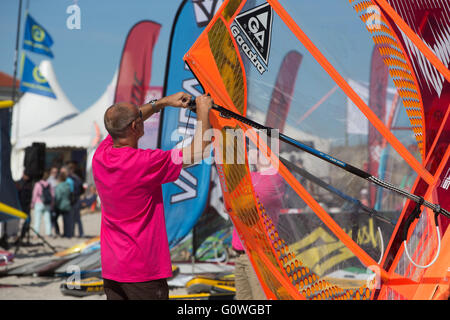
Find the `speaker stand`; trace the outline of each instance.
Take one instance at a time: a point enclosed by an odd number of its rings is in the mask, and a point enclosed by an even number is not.
[[[30,226],[30,221],[27,219],[23,225],[20,237],[18,238],[15,244],[16,245],[15,250],[15,254],[16,256],[20,249],[20,247],[24,246],[23,240],[26,235],[27,239],[27,246],[30,246],[30,230],[33,231],[42,242],[43,243],[39,243],[36,245],[46,245],[56,254],[57,250],[37,232],[34,228]]]

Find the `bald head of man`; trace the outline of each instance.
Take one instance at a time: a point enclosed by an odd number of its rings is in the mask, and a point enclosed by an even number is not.
[[[104,115],[104,123],[106,129],[116,143],[121,140],[131,140],[137,142],[138,139],[144,135],[144,130],[142,114],[139,108],[134,104],[126,102],[121,102],[114,104],[107,109]]]

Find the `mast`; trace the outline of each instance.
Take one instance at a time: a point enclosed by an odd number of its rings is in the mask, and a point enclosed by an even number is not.
[[[19,0],[18,22],[17,25],[16,43],[15,47],[14,64],[13,82],[12,91],[12,101],[13,105],[10,109],[10,118],[9,122],[10,130],[9,128],[10,134],[10,138],[9,138],[11,141],[11,135],[12,135],[11,131],[12,127],[12,118],[13,108],[15,107],[16,101],[16,88],[17,68],[18,56],[19,46],[20,28],[21,24],[22,2],[22,0]],[[19,117],[19,110],[17,110],[17,116],[16,135],[15,139],[17,143],[17,141],[19,133],[19,122],[20,124]]]

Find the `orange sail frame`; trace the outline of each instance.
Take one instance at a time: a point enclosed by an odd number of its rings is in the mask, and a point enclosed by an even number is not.
[[[271,223],[257,199],[250,181],[248,164],[240,166],[236,171],[226,164],[217,164],[226,207],[239,233],[253,235],[245,239],[251,250],[247,251],[267,297],[272,299],[357,298],[368,298],[371,293],[366,286],[357,292],[351,292],[340,289],[320,279],[300,262],[271,228]],[[239,55],[234,56],[218,71],[216,58],[210,49],[210,41],[214,41],[211,29],[217,29],[217,25],[226,26],[228,38],[221,47],[228,59],[232,56],[231,47],[236,50],[237,46],[229,28],[233,20],[246,1],[225,1],[225,2],[205,30],[186,55],[184,59],[199,79],[205,90],[213,96],[215,103],[225,106],[235,112],[246,115],[246,82],[243,64]],[[436,182],[436,175],[432,176],[406,149],[392,134],[345,81],[303,32],[279,3],[274,0],[267,0],[270,5],[308,50],[369,120],[415,171],[432,187]],[[392,288],[406,297],[413,298],[420,284],[402,276],[395,274],[392,269],[388,272],[384,270],[353,241],[291,174],[272,153],[271,159],[272,163],[279,163],[279,173],[336,236],[367,266],[377,266],[384,286]],[[249,133],[249,138],[259,147],[267,148],[258,139],[247,126],[232,119],[224,119],[215,114],[210,117],[213,127],[224,132],[226,128],[241,128]],[[252,217],[251,227],[266,235],[257,237],[243,220],[249,218],[239,206],[245,207]],[[216,151],[226,150],[226,143],[222,141],[215,141],[216,159],[220,163],[222,153]],[[237,69],[242,73],[242,79],[234,79]],[[233,169],[236,181],[232,182],[229,173]],[[302,287],[308,287],[309,292],[301,291]],[[218,82],[213,79],[223,79]],[[312,280],[315,286],[310,286]]]

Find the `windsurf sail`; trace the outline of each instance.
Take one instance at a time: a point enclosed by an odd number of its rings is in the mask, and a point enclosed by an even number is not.
[[[444,196],[446,191],[437,188],[446,174],[450,152],[448,145],[448,102],[437,107],[443,114],[431,146],[427,143],[426,107],[422,98],[423,88],[417,84],[418,71],[411,67],[410,58],[392,25],[401,25],[406,38],[411,33],[387,8],[384,1],[350,1],[350,5],[326,0],[319,3],[275,0],[248,2],[244,0],[230,0],[225,2],[205,30],[186,54],[184,58],[206,92],[212,94],[216,107],[210,120],[216,130],[214,142],[215,162],[219,175],[226,208],[239,234],[267,297],[271,299],[414,299],[425,285],[433,298],[432,286],[439,292],[445,292],[441,281],[447,273],[446,260],[449,234],[441,232],[440,251],[433,226],[434,210],[439,211],[437,205],[449,211],[448,201],[435,195]],[[363,179],[367,168],[369,141],[359,136],[345,137],[345,101],[347,97],[353,101],[372,129],[380,135],[381,143],[390,147],[391,161],[388,186],[398,186],[407,174],[417,180],[413,189],[401,192],[395,187],[385,191],[386,200],[375,211],[372,203],[369,208],[392,223],[376,219],[350,201],[360,197],[359,191],[368,183]],[[370,77],[370,62],[375,43],[389,72],[389,81],[395,85],[403,106],[397,117],[406,121],[410,129],[399,132],[390,130],[371,105],[364,102],[346,79],[368,82]],[[269,109],[270,93],[283,57],[293,49],[302,54],[302,77],[295,83],[291,105],[283,133],[271,132],[269,137],[265,136],[269,128],[262,125]],[[283,179],[285,191],[266,196],[260,183],[268,167]],[[289,156],[302,160],[303,169],[325,183],[317,188],[294,173],[281,159]],[[421,272],[403,255],[402,238],[406,229],[409,249],[416,262],[427,264],[437,255],[435,264]],[[416,206],[417,196],[423,196],[428,206],[418,218],[424,222],[407,224],[408,212]],[[308,108],[321,100],[336,84],[339,88],[303,121],[297,121]],[[252,150],[256,150],[264,163],[251,161]],[[441,97],[448,94],[448,80],[444,77]],[[445,72],[434,59],[432,65],[440,73]],[[276,152],[275,139],[280,143],[280,154]],[[286,194],[294,194],[294,201],[287,201]],[[412,202],[403,196],[414,194]],[[436,276],[430,285],[428,275]],[[424,51],[419,42],[417,52]],[[427,165],[434,160],[435,169]],[[448,219],[439,213],[439,220]],[[379,179],[369,174],[377,184]],[[431,55],[427,50],[425,60]]]
[[[374,39],[382,44],[384,59],[389,68],[416,135],[416,140],[421,151],[424,167],[435,177],[432,182],[416,179],[413,189],[414,194],[432,198],[442,206],[448,208],[450,201],[444,184],[449,165],[448,159],[449,133],[449,119],[450,90],[449,86],[450,74],[448,69],[450,58],[449,45],[449,33],[450,27],[449,18],[450,10],[444,1],[429,2],[423,1],[412,3],[400,0],[374,1],[380,13],[380,29],[373,33]],[[410,259],[405,255],[404,250],[409,218],[414,211],[414,204],[409,203],[404,208],[396,236],[391,239],[390,247],[383,267],[409,276],[418,281],[424,278],[426,273],[430,274],[431,270],[421,270],[412,265]],[[438,236],[434,230],[434,216],[432,212],[423,211],[420,215],[409,242],[415,250],[414,259],[419,260],[425,265],[424,261],[431,261],[438,248],[436,241],[430,238]],[[429,285],[425,291],[422,285],[420,290],[416,291],[414,298],[430,298],[438,286]],[[441,216],[436,219],[440,226],[440,234],[444,235],[449,219]],[[401,297],[384,287],[380,294],[381,297]],[[364,3],[355,3],[354,7],[358,12],[358,6],[363,10]]]
[[[182,59],[184,54],[204,29],[213,15],[221,5],[222,1],[216,1],[184,0],[180,6],[175,17],[170,39],[164,88],[164,95],[172,94],[179,91],[184,91],[195,97],[201,95],[203,91],[196,78]],[[204,211],[207,205],[211,175],[211,164],[206,161],[181,170],[180,176],[175,182],[164,184],[163,189],[164,206],[169,245],[172,248],[182,240],[192,229]],[[193,136],[196,124],[196,115],[187,109],[167,108],[162,111],[160,138],[159,145],[161,149],[167,150],[189,144]]]

